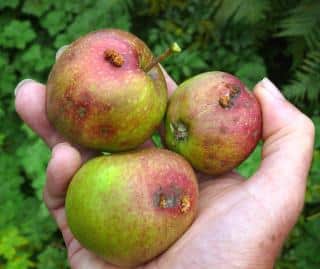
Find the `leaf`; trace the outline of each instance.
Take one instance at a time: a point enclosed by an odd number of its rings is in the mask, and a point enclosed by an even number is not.
[[[36,35],[29,21],[23,21],[13,20],[8,23],[0,33],[0,46],[4,47],[5,48],[13,48],[24,49],[28,43],[35,39]]]
[[[62,10],[55,10],[53,11],[48,13],[41,21],[41,25],[48,31],[51,36],[55,36],[57,33],[66,28],[67,25],[71,18],[71,14],[67,13]]]
[[[2,98],[13,93],[14,85],[16,82],[16,75],[13,66],[9,64],[9,61],[8,56],[0,52],[0,70],[2,70],[1,74],[0,85],[0,98]],[[0,117],[1,119],[1,114]]]
[[[17,248],[21,247],[27,244],[28,243],[27,239],[19,235],[19,231],[13,227],[9,227],[8,229],[0,231],[0,255],[9,260],[13,258],[16,254]]]
[[[75,17],[73,21],[68,27],[66,32],[58,36],[55,41],[55,47],[58,48],[62,46],[70,43],[82,35],[91,31],[103,28],[107,28],[112,26],[114,28],[118,28],[128,30],[130,26],[129,15],[128,10],[128,6],[126,1],[121,1],[113,0],[105,1],[101,0],[95,2],[95,4],[84,10]]]
[[[41,71],[46,71],[53,65],[55,57],[55,51],[50,48],[42,47],[38,44],[34,44],[27,49],[17,55],[17,57],[14,62],[15,66],[20,66],[19,70],[21,74],[25,77],[33,77],[35,72],[38,73],[43,72]]]
[[[164,148],[161,138],[160,134],[157,132],[153,134],[151,138],[154,145],[158,148]]]
[[[254,174],[258,168],[260,164],[261,160],[261,154],[262,146],[260,145],[258,145],[248,158],[237,168],[237,171],[244,177],[248,178]]]
[[[265,66],[262,61],[261,63],[255,62],[247,62],[239,67],[238,71],[234,74],[241,79],[249,89],[252,89],[256,83],[266,77],[267,73]]]
[[[19,0],[13,0],[9,1],[0,1],[0,10],[6,8],[6,7],[11,8],[16,8],[18,6],[19,2]]]
[[[319,15],[320,5],[319,1],[306,0],[301,2],[298,6],[288,11],[288,15],[280,21],[279,25],[281,30],[277,34],[277,36],[287,37],[294,36],[306,36],[310,35],[313,31],[319,27],[320,19]]]
[[[47,10],[49,10],[54,1],[46,0],[25,0],[22,8],[22,12],[26,14],[35,15],[33,16],[39,17],[44,14]]]
[[[314,51],[309,51],[306,56],[301,66],[295,71],[293,78],[289,84],[284,86],[284,91],[286,95],[290,98],[294,98],[296,100],[302,100],[305,98],[311,102],[315,102],[319,99],[320,95],[320,90],[319,86],[320,80],[320,52],[316,50]]]
[[[220,6],[216,16],[218,21],[226,23],[228,20],[232,20],[235,23],[239,23],[239,22],[247,24],[253,24],[258,22],[264,19],[267,11],[271,8],[268,0],[262,0],[258,1],[254,0],[220,0]]]
[[[38,269],[57,269],[55,268],[63,269],[67,269],[68,265],[66,261],[66,253],[62,247],[58,248],[58,247],[49,246],[44,249],[44,251],[37,257],[38,263]]]
[[[24,171],[28,176],[28,177],[32,179],[32,186],[35,190],[37,196],[39,200],[42,200],[42,190],[44,186],[46,165],[48,163],[50,151],[44,143],[44,142],[38,139],[34,142],[19,148],[17,151],[17,156],[22,167]],[[38,158],[29,158],[34,154]]]

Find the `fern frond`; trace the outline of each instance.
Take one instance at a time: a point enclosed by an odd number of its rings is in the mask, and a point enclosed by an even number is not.
[[[315,32],[319,31],[320,21],[319,10],[320,12],[320,1],[316,0],[306,0],[301,2],[301,4],[289,11],[287,17],[282,20],[279,25],[280,31],[276,36],[283,37],[293,37],[300,36],[307,37],[311,35]]]
[[[315,50],[309,52],[300,68],[296,71],[294,75],[294,79],[290,83],[290,84],[284,87],[284,91],[287,96],[296,100],[301,100],[306,99],[311,102],[316,102],[320,97],[320,50]]]
[[[306,41],[307,45],[310,49],[315,50],[317,49],[320,50],[320,19],[318,23],[313,28],[313,30],[309,32],[309,34],[305,36]],[[319,11],[320,13],[320,10]]]
[[[252,0],[220,0],[220,7],[218,12],[216,16],[217,16],[218,21],[222,22],[226,22],[230,20],[236,23],[240,22],[246,24],[252,24],[252,25],[265,18],[266,13],[270,8],[270,1],[266,0],[258,0],[260,1]]]

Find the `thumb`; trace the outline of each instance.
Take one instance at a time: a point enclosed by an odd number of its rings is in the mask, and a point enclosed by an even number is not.
[[[271,81],[266,78],[255,86],[254,92],[261,105],[263,121],[263,137],[264,143],[262,153],[262,160],[260,168],[247,184],[251,193],[260,199],[265,207],[269,208],[269,212],[280,212],[289,226],[294,224],[303,205],[306,181],[311,162],[313,149],[314,137],[314,126],[311,120],[286,100],[278,89],[274,85]]]

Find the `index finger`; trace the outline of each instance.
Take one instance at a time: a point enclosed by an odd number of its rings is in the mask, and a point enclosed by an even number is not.
[[[50,123],[47,117],[46,112],[46,89],[44,85],[40,83],[36,82],[32,80],[24,80],[17,86],[15,102],[16,111],[25,123],[43,139],[47,144],[51,148],[57,144],[66,141],[53,127]]]

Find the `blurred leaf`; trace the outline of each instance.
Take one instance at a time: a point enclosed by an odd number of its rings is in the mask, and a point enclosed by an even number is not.
[[[71,18],[71,16],[63,11],[64,10],[55,10],[50,12],[41,20],[41,25],[48,30],[49,34],[52,36],[56,35],[59,31],[64,30]]]
[[[38,269],[54,269],[58,268],[61,269],[68,268],[68,264],[66,262],[66,254],[64,250],[63,249],[51,246],[49,246],[37,257],[38,259]]]
[[[270,8],[270,4],[268,0],[258,0],[260,1],[252,0],[223,0],[219,2],[221,5],[217,14],[218,20],[221,21],[226,22],[227,20],[231,20],[235,23],[240,23],[238,22],[249,24],[253,24],[265,18],[266,13]]]
[[[254,174],[258,168],[260,164],[261,160],[261,154],[262,146],[260,145],[258,145],[248,158],[237,168],[237,170],[243,177],[248,178]]]
[[[164,148],[160,134],[157,132],[153,134],[151,138],[154,145],[158,148]]]
[[[16,248],[26,245],[28,241],[23,237],[19,234],[18,230],[12,227],[7,228],[9,229],[0,232],[0,255],[7,259],[12,259],[16,254]]]
[[[7,7],[10,8],[16,8],[18,6],[19,2],[19,0],[12,0],[10,1],[0,1],[0,10]]]
[[[32,28],[31,24],[29,21],[25,21],[11,20],[4,28],[0,33],[0,46],[1,46],[5,48],[13,48],[24,49],[29,42],[33,40],[36,36],[36,34]]]
[[[28,14],[35,15],[33,16],[39,17],[45,13],[46,11],[50,9],[50,7],[54,1],[50,0],[25,0],[22,8],[22,12]]]
[[[252,89],[256,83],[266,77],[267,73],[265,66],[263,63],[257,63],[253,62],[251,63],[249,62],[242,65],[235,74],[237,76],[246,84],[249,89]]]

